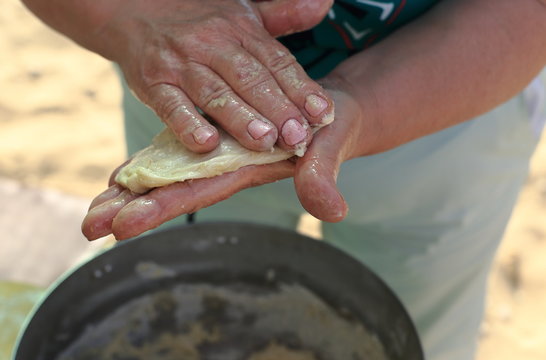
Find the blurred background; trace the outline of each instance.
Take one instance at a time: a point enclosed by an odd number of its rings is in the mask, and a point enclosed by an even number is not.
[[[80,223],[92,198],[105,189],[110,172],[125,159],[119,87],[111,63],[81,48],[45,27],[16,0],[4,0],[0,18],[0,198],[0,324],[0,358],[6,358],[18,326],[35,299],[62,273],[112,241],[109,237],[91,244],[80,234]],[[521,195],[494,265],[490,280],[490,290],[480,343],[478,360],[546,359],[546,233],[546,135],[542,141],[532,161],[530,175]],[[307,218],[301,231],[315,234],[312,220]],[[18,307],[19,313],[7,310]]]

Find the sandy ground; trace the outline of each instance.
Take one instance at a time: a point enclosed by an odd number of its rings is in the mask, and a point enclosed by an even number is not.
[[[14,192],[41,189],[57,194],[47,199],[57,199],[60,193],[83,204],[104,188],[110,171],[124,159],[123,136],[119,103],[120,91],[110,64],[101,58],[83,50],[43,26],[15,0],[4,0],[0,21],[0,180],[7,180]],[[479,353],[478,360],[546,359],[546,263],[546,139],[543,140],[533,160],[531,174],[521,196],[495,263],[490,283],[490,293]],[[10,226],[0,223],[0,249],[5,248],[14,230],[13,222]],[[0,207],[5,216],[12,208]]]

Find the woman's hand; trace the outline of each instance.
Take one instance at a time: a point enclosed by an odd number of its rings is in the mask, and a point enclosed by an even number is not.
[[[46,22],[88,48],[119,64],[131,88],[140,100],[153,109],[186,147],[195,152],[209,152],[217,146],[219,139],[217,129],[198,112],[196,105],[247,148],[259,151],[269,150],[276,143],[285,150],[302,152],[313,136],[309,126],[318,125],[332,118],[334,104],[321,86],[309,78],[287,49],[273,37],[310,28],[320,22],[334,0],[278,0],[254,3],[249,0],[84,0],[77,2],[69,0],[24,0],[29,7]]]
[[[304,149],[311,138],[310,126],[320,124],[332,110],[332,103],[325,91],[309,77],[288,50],[269,34],[264,27],[259,11],[248,1],[202,0],[141,0],[128,2],[117,10],[115,19],[103,29],[104,34],[113,37],[120,46],[112,51],[111,57],[120,65],[128,83],[140,100],[152,108],[186,147],[195,152],[207,152],[215,148],[219,140],[218,131],[197,111],[196,106],[200,108],[243,145],[252,150],[267,151],[276,143],[285,150]],[[320,10],[323,16],[328,9],[324,5]]]
[[[91,240],[113,233],[119,240],[136,236],[182,214],[191,213],[221,201],[246,188],[256,186],[294,176],[296,189],[299,199],[306,210],[321,220],[335,222],[342,220],[347,212],[347,205],[336,187],[335,181],[340,164],[345,160],[357,156],[365,150],[368,134],[373,134],[374,121],[363,121],[362,111],[344,84],[332,81],[326,84],[336,103],[337,111],[336,121],[325,127],[315,134],[313,141],[303,158],[296,158],[296,162],[286,161],[265,165],[244,167],[236,171],[211,178],[186,181],[155,189],[146,194],[140,195],[134,194],[118,185],[113,185],[94,200],[82,226],[82,230],[86,237]]]

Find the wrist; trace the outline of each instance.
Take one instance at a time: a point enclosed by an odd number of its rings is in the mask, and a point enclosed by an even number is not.
[[[79,35],[73,39],[86,48],[110,60],[116,60],[116,54],[121,50],[122,44],[120,40],[121,36],[120,32],[116,30],[120,26],[114,25],[121,21],[122,8],[126,1],[124,0],[105,0],[95,1],[91,0],[91,2],[86,2],[87,13],[88,15],[86,29]]]

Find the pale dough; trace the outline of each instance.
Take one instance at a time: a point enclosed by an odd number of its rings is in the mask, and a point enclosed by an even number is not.
[[[211,152],[203,154],[197,154],[188,150],[177,140],[172,132],[167,128],[157,135],[150,146],[136,153],[132,160],[117,175],[114,181],[136,193],[144,193],[152,188],[164,186],[173,183],[191,179],[206,178],[217,176],[227,172],[231,172],[248,165],[258,165],[272,163],[288,159],[294,155],[275,146],[271,151],[259,152],[249,150],[240,145],[236,140],[224,132],[220,130],[220,145]]]

